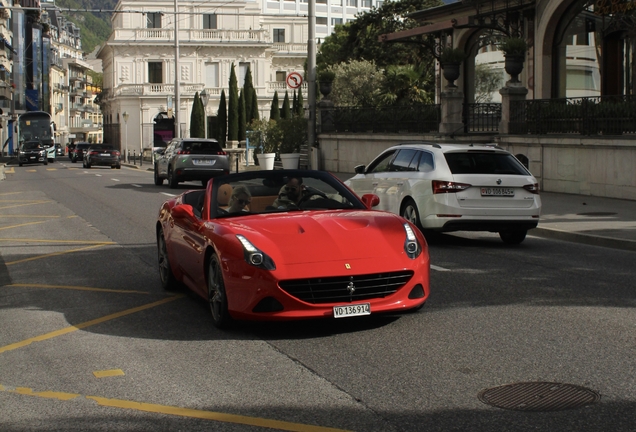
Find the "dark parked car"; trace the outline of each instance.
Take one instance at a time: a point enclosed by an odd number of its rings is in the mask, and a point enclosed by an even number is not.
[[[86,142],[80,142],[76,143],[71,155],[71,162],[75,164],[78,160],[81,161],[83,160],[84,153],[91,145],[90,143]]]
[[[83,160],[83,166],[86,168],[91,168],[91,166],[108,166],[119,169],[121,168],[121,159],[120,152],[111,145],[105,144],[93,144],[85,152]]]
[[[25,141],[19,149],[18,154],[18,159],[19,167],[26,163],[42,163],[47,166],[48,162],[46,150],[42,145],[40,141]]]
[[[174,138],[169,144],[165,150],[160,150],[155,153],[154,174],[155,185],[163,185],[164,178],[168,180],[170,188],[176,188],[179,182],[198,180],[205,186],[210,178],[230,173],[228,156],[217,141],[213,139],[187,138]]]

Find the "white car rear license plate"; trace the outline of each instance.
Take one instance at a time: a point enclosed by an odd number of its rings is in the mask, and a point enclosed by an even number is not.
[[[108,153],[104,153],[100,154],[100,156],[110,156],[110,154]]]
[[[214,165],[216,161],[214,160],[198,159],[194,159],[193,162],[196,165]]]
[[[359,304],[355,304],[342,306],[334,306],[333,310],[334,312],[334,318],[339,318],[355,316],[367,315],[371,315],[370,303],[363,303]]]
[[[483,188],[482,186],[481,191],[481,195],[484,196],[503,196],[510,197],[514,196],[514,189],[508,188]]]

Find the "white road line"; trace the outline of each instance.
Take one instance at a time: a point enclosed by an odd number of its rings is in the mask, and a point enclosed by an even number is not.
[[[103,176],[100,174],[95,174],[95,176],[99,177]]]
[[[430,267],[433,271],[434,270],[442,272],[448,272],[452,270],[441,267],[433,265],[430,265]]]
[[[131,184],[131,186],[139,188],[143,187],[142,186],[138,184]]]
[[[121,180],[117,179],[114,178],[110,180],[112,180],[118,182]]]
[[[172,194],[164,192],[161,192],[159,193],[167,196],[172,197],[178,196],[176,194]]]

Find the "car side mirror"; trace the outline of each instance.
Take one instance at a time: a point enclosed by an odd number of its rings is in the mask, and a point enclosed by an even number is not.
[[[364,165],[359,165],[354,167],[354,170],[356,174],[364,174],[366,166]]]
[[[195,219],[193,207],[188,204],[181,204],[176,206],[172,209],[172,213],[173,217],[177,218],[194,220]]]
[[[361,198],[362,201],[368,209],[370,209],[378,205],[379,205],[380,201],[379,197],[375,194],[364,194]]]

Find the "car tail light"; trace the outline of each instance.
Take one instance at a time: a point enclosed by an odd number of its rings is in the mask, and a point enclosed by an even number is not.
[[[118,151],[114,151],[111,153],[115,156],[120,156],[120,152]]]
[[[228,154],[224,151],[221,151],[217,152],[217,155],[224,155]]]
[[[100,152],[96,151],[91,151],[90,154],[92,155],[96,155]]]
[[[537,183],[532,184],[524,185],[523,188],[528,191],[534,194],[539,194],[539,184]]]
[[[432,180],[432,184],[433,194],[448,193],[453,193],[462,191],[472,186],[472,185],[468,184],[446,181]]]
[[[180,150],[176,153],[179,155],[189,154],[191,153],[190,150]]]

